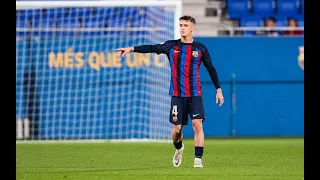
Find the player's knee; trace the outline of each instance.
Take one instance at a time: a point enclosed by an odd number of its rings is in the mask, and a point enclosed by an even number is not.
[[[179,126],[175,125],[174,127],[173,125],[172,133],[176,135],[181,134],[182,128],[183,127]]]
[[[202,121],[200,118],[199,120],[197,119],[193,120],[192,121],[193,129],[195,133],[199,133],[202,132]]]

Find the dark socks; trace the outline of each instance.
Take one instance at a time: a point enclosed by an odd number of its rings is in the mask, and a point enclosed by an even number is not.
[[[176,149],[180,149],[182,146],[182,141],[180,141],[176,143],[175,142],[173,143]]]
[[[201,160],[203,153],[203,148],[205,147],[201,147],[197,146],[195,148],[195,156],[196,158],[200,158]]]

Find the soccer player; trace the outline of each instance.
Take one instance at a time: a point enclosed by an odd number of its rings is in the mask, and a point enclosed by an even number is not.
[[[173,165],[176,167],[180,165],[182,161],[182,156],[184,148],[184,144],[182,142],[183,136],[182,132],[183,126],[188,125],[188,114],[191,120],[194,132],[194,142],[195,152],[194,167],[199,168],[203,168],[202,159],[204,144],[204,136],[202,124],[205,118],[204,107],[202,100],[202,94],[200,82],[199,70],[201,62],[204,64],[216,89],[216,103],[220,102],[219,107],[223,104],[224,100],[217,73],[215,68],[212,63],[209,52],[205,45],[193,40],[192,32],[194,31],[196,22],[194,18],[190,16],[182,16],[180,19],[180,30],[181,38],[176,40],[169,40],[161,44],[137,46],[117,49],[122,57],[130,52],[166,54],[170,62],[171,70],[171,78],[169,94],[172,96],[171,103],[171,107],[169,121],[173,124],[172,133],[172,137],[173,143],[176,149],[173,158]]]

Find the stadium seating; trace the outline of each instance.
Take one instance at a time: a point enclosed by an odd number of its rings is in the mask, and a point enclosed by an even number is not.
[[[290,16],[294,17],[298,15],[299,13],[299,8],[296,0],[277,0],[276,7],[277,5],[277,15],[280,16]]]
[[[273,0],[253,0],[252,3],[252,14],[255,15],[266,17],[275,15],[274,14],[275,10],[273,2]]]
[[[297,19],[299,26],[304,26],[304,0],[227,0],[227,11],[229,19],[233,20],[237,20],[241,23],[238,24],[243,27],[247,27],[256,25],[259,26],[264,26],[261,22],[262,19],[272,16],[276,18],[277,22],[276,21],[276,26],[287,26],[287,21],[288,17],[292,17]],[[249,32],[245,32],[245,34],[252,34],[253,31]]]
[[[249,1],[245,0],[229,0],[228,2],[227,0],[227,5],[229,14],[229,18],[233,19],[240,18],[240,17],[249,15]]]
[[[240,22],[240,26],[245,27],[259,27],[263,25],[263,22],[260,16],[246,16],[242,18]],[[248,35],[254,34],[257,31],[245,31],[245,34]]]

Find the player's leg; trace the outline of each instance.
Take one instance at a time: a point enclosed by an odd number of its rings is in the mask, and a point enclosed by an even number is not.
[[[202,123],[202,119],[194,119],[193,118],[192,123],[194,134],[194,142],[195,152],[194,167],[203,167],[202,164],[202,158],[204,146],[204,135]]]
[[[182,157],[184,149],[184,146],[182,142],[183,135],[182,134],[182,125],[173,125],[172,134],[173,143],[175,148],[175,152],[173,156],[173,165],[176,167],[180,166],[182,162]]]
[[[184,120],[187,119],[187,114],[184,110],[186,106],[183,98],[176,97],[172,97],[171,104],[170,119],[170,123],[174,124],[173,125],[172,132],[172,136],[173,144],[175,148],[175,153],[173,157],[173,165],[177,167],[181,164],[182,160],[182,156],[184,148],[184,146],[182,142],[183,136],[182,132],[183,126],[187,124],[188,123]]]
[[[202,164],[202,158],[204,147],[204,136],[203,125],[203,121],[205,118],[204,109],[202,101],[202,97],[191,97],[188,102],[189,110],[189,114],[192,120],[192,124],[194,133],[194,145],[195,149],[194,150],[195,154],[194,167],[203,167]]]
[[[173,143],[176,149],[180,149],[182,146],[182,142],[183,136],[182,131],[183,125],[173,125],[172,132],[172,137]]]

